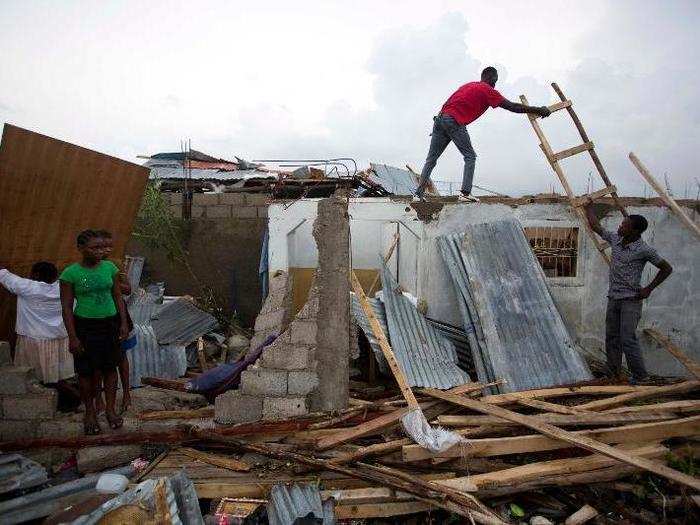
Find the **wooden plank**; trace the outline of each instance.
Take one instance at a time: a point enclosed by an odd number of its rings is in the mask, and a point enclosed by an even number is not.
[[[570,107],[573,103],[569,100],[564,100],[566,101],[559,102],[548,106],[550,113],[553,113],[560,110]],[[538,115],[533,115],[534,118],[542,118]]]
[[[689,357],[667,337],[662,334],[658,331],[652,328],[646,328],[642,332],[651,338],[661,345],[683,365],[696,379],[700,379],[700,365],[696,361]]]
[[[604,411],[602,413],[632,413],[652,411],[660,411],[673,412],[677,414],[684,414],[698,412],[700,411],[700,400],[682,400],[678,401],[674,401],[659,403],[644,405],[624,406]]]
[[[418,501],[408,501],[406,502],[393,502],[341,505],[335,506],[335,517],[338,519],[350,519],[377,518],[399,516],[429,511],[437,509],[426,502]]]
[[[615,186],[609,186],[593,192],[592,193],[577,197],[571,200],[571,205],[575,207],[585,206],[587,204],[597,199],[611,194],[616,192],[617,190]]]
[[[688,475],[663,465],[638,457],[586,436],[573,433],[559,428],[553,425],[540,421],[534,417],[522,415],[500,407],[487,404],[476,400],[453,395],[429,388],[428,393],[434,397],[467,408],[490,415],[494,415],[520,424],[533,429],[547,436],[567,442],[590,451],[596,452],[628,464],[651,472],[680,484],[688,486],[696,490],[700,490],[700,479]]]
[[[369,503],[377,503],[389,501],[412,499],[411,495],[385,487],[369,487],[367,488],[340,490],[336,491],[326,490],[321,491],[321,498],[324,500],[330,497],[334,498],[338,505],[345,505]]]
[[[581,414],[582,410],[571,407],[531,398],[522,398],[517,401],[518,404],[526,407],[535,408],[546,412],[550,412],[562,414]]]
[[[653,412],[631,413],[599,413],[595,412],[572,414],[538,414],[529,416],[539,421],[555,425],[570,426],[588,426],[621,425],[639,422],[648,422],[674,419],[678,416],[672,412],[655,411]],[[518,423],[494,416],[474,415],[440,415],[437,420],[437,424],[449,427],[481,426],[500,427],[508,427],[520,425]]]
[[[595,508],[590,505],[586,504],[577,511],[571,515],[565,520],[564,525],[582,525],[587,522],[596,517],[599,513]]]
[[[137,419],[145,421],[159,420],[178,419],[206,419],[214,417],[214,407],[204,407],[200,409],[184,410],[157,410],[142,412],[136,415]]]
[[[556,162],[575,155],[582,152],[594,149],[594,144],[590,141],[584,143],[553,154],[552,157],[554,160]]]
[[[564,397],[582,395],[607,395],[646,391],[655,388],[651,386],[611,385],[604,385],[600,386],[583,386],[561,387],[529,390],[511,393],[490,395],[482,397],[481,401],[494,405],[502,405],[512,403],[517,403],[522,399],[544,399],[556,397]]]
[[[440,481],[435,482],[462,491],[473,490],[477,491],[481,488],[490,488],[512,486],[530,481],[541,477],[591,471],[616,465],[618,461],[602,455],[595,454],[583,457],[570,458],[531,463],[503,470]],[[641,446],[637,445],[616,447],[620,450],[624,450],[639,457],[659,457],[669,452],[668,448],[657,444]]]
[[[410,409],[418,409],[419,405],[395,356],[379,322],[370,304],[354,271],[351,271],[351,279],[353,290],[368,320],[374,335],[388,363],[393,375],[396,380],[403,395]]]
[[[700,381],[696,380],[656,387],[651,387],[651,389],[623,394],[610,398],[593,401],[579,405],[577,407],[587,410],[601,410],[606,408],[610,408],[625,404],[631,401],[636,401],[666,395],[686,393],[700,388]]]
[[[653,177],[649,171],[641,162],[634,153],[630,152],[629,156],[630,160],[650,186],[654,189],[677,217],[699,240],[700,238],[700,228],[683,210],[677,203],[673,197],[669,195],[660,183]]]
[[[182,447],[178,449],[178,451],[188,457],[211,465],[234,471],[245,472],[250,470],[251,466],[246,463],[230,457],[200,451],[186,447]]]

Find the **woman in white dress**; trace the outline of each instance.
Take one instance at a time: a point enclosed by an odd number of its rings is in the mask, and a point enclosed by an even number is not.
[[[29,279],[18,276],[0,267],[0,285],[17,296],[17,310],[16,327],[17,341],[14,361],[15,365],[32,367],[40,380],[45,384],[54,384],[74,376],[73,358],[69,351],[68,336],[63,322],[60,298],[60,288],[57,269],[53,264],[41,261],[33,265]]]

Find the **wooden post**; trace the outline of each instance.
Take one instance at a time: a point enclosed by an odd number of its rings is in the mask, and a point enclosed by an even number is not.
[[[692,233],[700,240],[700,227],[691,220],[673,198],[665,190],[636,156],[633,152],[630,152],[629,157],[631,161],[643,177],[658,194],[671,210]]]

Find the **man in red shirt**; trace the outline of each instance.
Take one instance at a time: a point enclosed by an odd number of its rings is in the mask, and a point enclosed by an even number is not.
[[[428,154],[421,175],[420,183],[416,192],[416,197],[422,200],[425,189],[430,179],[430,175],[439,157],[452,140],[464,158],[464,169],[460,200],[474,202],[479,201],[471,195],[476,156],[466,126],[477,119],[490,107],[500,107],[515,113],[532,113],[546,118],[551,113],[546,106],[538,107],[524,105],[507,100],[494,88],[498,79],[497,69],[489,66],[481,72],[481,82],[471,82],[462,86],[448,98],[438,115],[434,119],[434,125]]]

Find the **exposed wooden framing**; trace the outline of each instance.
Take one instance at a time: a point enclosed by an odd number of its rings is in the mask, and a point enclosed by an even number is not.
[[[489,415],[494,415],[515,422],[549,436],[572,444],[590,451],[599,453],[617,460],[651,472],[680,484],[686,485],[696,490],[700,490],[700,479],[688,475],[661,464],[638,457],[586,436],[573,433],[562,429],[533,417],[520,414],[500,407],[487,404],[476,400],[453,395],[434,389],[428,389],[427,392],[435,398],[450,402],[462,407],[471,409]]]
[[[553,403],[537,399],[527,398],[520,398],[517,403],[523,406],[533,408],[547,412],[551,412],[561,414],[579,414],[583,412],[582,410],[563,405]]]
[[[334,510],[336,519],[352,519],[373,518],[390,517],[411,514],[428,511],[434,507],[429,503],[421,501],[405,501],[403,502],[361,503],[359,504],[340,504],[336,506]]]
[[[631,161],[646,181],[659,195],[671,210],[686,227],[700,240],[700,227],[691,219],[687,215],[674,199],[670,196],[659,182],[654,178],[646,167],[641,162],[634,153],[630,152],[629,157]]]
[[[233,458],[205,452],[186,447],[181,447],[177,451],[193,459],[216,466],[227,469],[240,472],[246,472],[250,470],[251,466],[246,463]]]
[[[602,455],[594,454],[588,456],[531,463],[498,471],[438,481],[436,483],[454,488],[463,491],[471,491],[486,487],[490,488],[512,486],[531,481],[540,477],[591,471],[616,465],[618,461]],[[617,449],[626,451],[639,457],[658,457],[668,452],[667,448],[658,444],[643,445],[622,445]]]
[[[552,158],[557,162],[564,159],[585,151],[593,150],[594,146],[593,142],[589,141],[580,145],[557,152],[553,154]]]
[[[593,192],[589,194],[577,197],[571,201],[571,205],[575,207],[583,206],[597,199],[608,195],[612,193],[617,191],[616,186],[609,186]]]
[[[633,401],[667,395],[674,394],[686,393],[700,388],[700,380],[694,380],[675,384],[653,387],[649,390],[628,393],[609,398],[593,401],[579,405],[577,407],[587,410],[600,410],[615,407]]]
[[[410,409],[418,409],[419,405],[395,356],[378,321],[357,277],[353,271],[351,271],[351,281],[353,289],[368,320],[374,334],[391,370]]]
[[[689,357],[667,337],[656,330],[652,328],[643,329],[643,333],[651,338],[662,346],[682,364],[696,379],[700,380],[700,365],[696,361]]]
[[[482,397],[481,401],[494,405],[503,405],[513,403],[517,403],[522,399],[544,399],[556,397],[564,397],[580,395],[608,395],[647,391],[656,387],[650,386],[610,385],[604,385],[600,386],[583,386],[559,387],[529,390],[511,393],[490,395]]]
[[[570,107],[572,103],[570,100],[560,102],[556,103],[549,106],[547,106],[550,112],[553,113],[562,109],[564,109]],[[535,118],[542,118],[538,115],[535,115]]]
[[[679,414],[685,414],[689,413],[700,412],[700,400],[682,400],[678,401],[674,401],[659,403],[644,405],[624,406],[603,411],[602,413],[630,413],[647,412],[662,411],[673,412]]]
[[[528,416],[539,421],[555,425],[570,426],[595,426],[628,424],[638,422],[647,422],[674,419],[677,415],[672,412],[654,411],[656,412],[628,413],[599,413],[595,412],[572,414],[540,414]],[[516,426],[520,424],[495,416],[473,415],[444,415],[438,417],[437,424],[452,427],[479,426],[505,427]]]

